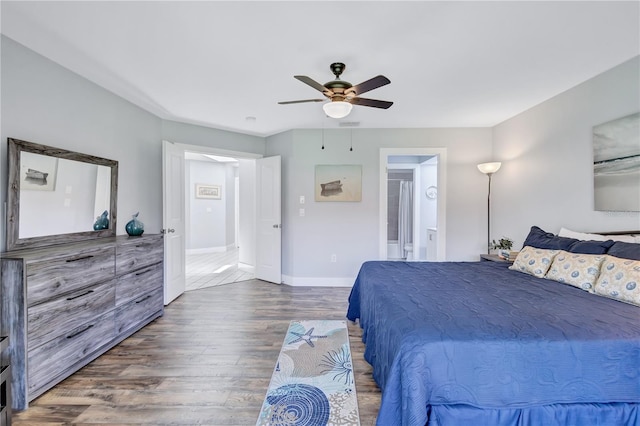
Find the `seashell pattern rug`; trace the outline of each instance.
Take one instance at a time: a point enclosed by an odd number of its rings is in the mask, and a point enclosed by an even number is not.
[[[346,321],[334,320],[311,320],[309,321],[292,321],[286,334],[256,426],[360,426],[352,361]]]

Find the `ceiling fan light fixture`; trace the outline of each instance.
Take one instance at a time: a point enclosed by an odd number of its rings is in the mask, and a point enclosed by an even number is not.
[[[323,104],[323,109],[326,115],[332,118],[339,119],[347,116],[351,111],[353,106],[351,103],[343,101],[335,101],[331,102]]]

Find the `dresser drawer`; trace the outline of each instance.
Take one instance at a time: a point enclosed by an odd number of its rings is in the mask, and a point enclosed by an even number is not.
[[[118,277],[116,285],[116,305],[119,306],[155,289],[163,288],[163,263],[157,263],[155,264]]]
[[[28,352],[28,391],[31,395],[51,383],[56,383],[63,376],[65,377],[78,368],[71,368],[99,348],[108,343],[115,337],[114,312],[111,311],[70,331],[66,334],[58,337]]]
[[[27,264],[27,302],[29,307],[52,298],[81,289],[95,283],[102,282],[113,278],[115,270],[114,271],[115,247],[88,250],[68,256],[31,263]]]
[[[116,334],[120,334],[139,325],[148,321],[148,319],[163,311],[163,289],[159,288],[121,306],[116,309]]]
[[[117,245],[116,260],[116,274],[119,275],[131,272],[137,269],[163,261],[163,240],[161,236],[156,235],[149,237],[129,237],[130,239]]]
[[[107,312],[115,307],[115,280],[111,280],[104,283],[85,288],[28,308],[28,348],[33,349],[49,340],[64,334]]]

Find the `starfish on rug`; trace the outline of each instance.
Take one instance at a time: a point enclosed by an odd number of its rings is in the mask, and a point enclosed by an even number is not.
[[[303,334],[292,331],[289,333],[298,337],[298,338],[288,343],[291,344],[296,343],[302,341],[306,342],[310,347],[315,347],[312,339],[328,338],[326,335],[313,335],[314,327],[312,327]]]

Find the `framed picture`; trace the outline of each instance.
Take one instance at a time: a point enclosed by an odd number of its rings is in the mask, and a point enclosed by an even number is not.
[[[315,165],[315,201],[361,202],[362,197],[362,165]]]
[[[195,193],[195,198],[206,199],[221,199],[221,186],[219,185],[200,184],[196,184]]]
[[[54,191],[56,181],[58,162],[58,158],[55,157],[42,155],[24,151],[22,151],[20,161],[20,190]]]
[[[631,115],[610,121],[593,127],[593,143],[594,207],[595,211],[640,211],[640,112]]]

